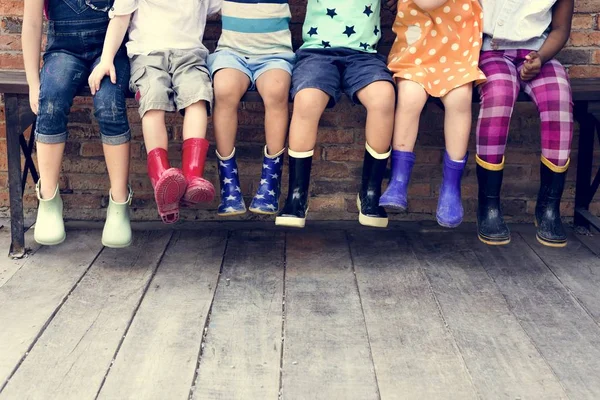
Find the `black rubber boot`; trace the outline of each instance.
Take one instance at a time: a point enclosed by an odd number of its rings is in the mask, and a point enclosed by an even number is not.
[[[502,210],[500,202],[500,193],[502,184],[504,163],[498,164],[491,164],[484,161],[477,156],[477,174],[479,190],[478,193],[478,210],[477,215],[478,237],[484,243],[490,245],[505,245],[510,243],[511,238],[509,229],[503,218]]]
[[[540,168],[540,186],[535,213],[535,221],[537,229],[537,239],[541,244],[551,247],[565,247],[567,243],[567,236],[562,223],[560,213],[560,204],[564,188],[567,171],[569,162],[563,167],[556,166],[542,156],[542,162]]]
[[[381,187],[390,153],[382,154],[378,154],[367,144],[364,158],[362,180],[360,191],[357,197],[357,204],[359,211],[359,224],[366,226],[384,228],[388,226],[388,217],[384,208],[379,205],[381,194]]]
[[[311,151],[309,156],[300,158],[296,157],[299,154],[290,150],[288,154],[289,164],[289,185],[288,194],[284,206],[278,214],[275,223],[279,226],[285,226],[299,228],[304,228],[308,209],[308,202],[310,178],[313,152]]]

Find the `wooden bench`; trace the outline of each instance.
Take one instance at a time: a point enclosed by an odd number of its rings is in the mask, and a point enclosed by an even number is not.
[[[0,93],[4,93],[7,143],[8,173],[11,221],[11,233],[12,241],[9,253],[11,257],[22,257],[25,253],[24,232],[23,193],[29,172],[36,183],[39,177],[31,156],[35,140],[32,134],[27,142],[23,133],[35,123],[35,116],[30,109],[28,97],[28,88],[24,72],[20,71],[0,71]],[[600,219],[589,212],[589,206],[600,184],[600,169],[592,181],[592,173],[594,149],[596,137],[600,140],[600,78],[572,79],[573,94],[575,105],[575,118],[580,124],[575,202],[575,215],[574,222],[576,226],[586,229],[591,225],[600,231]],[[257,93],[251,93],[244,95],[243,102],[260,102],[261,100]],[[89,89],[85,88],[77,95],[90,96]],[[529,101],[528,97],[522,93],[518,101]],[[21,151],[25,159],[24,169],[21,169]],[[439,105],[440,101],[431,100]]]

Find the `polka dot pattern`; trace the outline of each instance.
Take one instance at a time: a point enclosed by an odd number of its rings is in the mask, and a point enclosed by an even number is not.
[[[397,36],[388,59],[390,69],[394,74],[395,78],[411,80],[420,84],[431,96],[442,97],[453,89],[471,82],[482,83],[486,78],[478,67],[481,44],[482,9],[478,0],[449,0],[437,9],[426,12],[421,9],[411,0],[400,0],[398,4],[398,10],[393,29]]]

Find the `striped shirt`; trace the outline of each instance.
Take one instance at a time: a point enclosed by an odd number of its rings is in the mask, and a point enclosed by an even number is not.
[[[261,56],[293,52],[291,34],[289,27],[291,16],[288,0],[223,0],[222,7],[222,33],[216,51],[227,50],[246,56]]]

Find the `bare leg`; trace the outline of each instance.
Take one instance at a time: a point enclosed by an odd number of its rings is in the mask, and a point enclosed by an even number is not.
[[[185,109],[185,113],[183,127],[183,138],[184,140],[192,138],[205,138],[207,129],[207,119],[208,119],[206,103],[205,101],[199,101],[189,106]]]
[[[358,98],[367,110],[366,133],[367,142],[371,148],[380,154],[388,153],[390,147],[394,126],[395,91],[391,83],[384,81],[377,81],[360,90],[357,94]]]
[[[265,107],[265,131],[268,154],[272,155],[276,154],[283,149],[288,130],[289,114],[289,95],[291,80],[291,76],[287,71],[279,69],[274,69],[266,72],[260,76],[256,83],[257,88],[263,100]]]
[[[225,156],[231,155],[235,146],[235,142],[238,126],[238,109],[241,98],[248,89],[250,84],[250,80],[247,75],[242,72],[235,69],[226,68],[218,71],[214,77],[214,84],[215,102],[213,112],[213,121],[218,154]]]
[[[398,151],[413,152],[416,142],[418,134],[420,116],[427,101],[428,95],[421,85],[415,82],[406,80],[399,80],[397,85],[398,89],[398,96],[393,139],[393,149]]]
[[[445,107],[445,124],[444,128],[445,132],[446,150],[451,159],[457,161],[463,160],[466,154],[470,135],[472,119],[472,84],[467,84],[451,91],[441,99]]]
[[[305,152],[312,151],[316,144],[319,121],[329,101],[329,95],[318,89],[303,89],[297,94],[294,100],[294,107],[290,129],[289,148],[295,152]]]
[[[130,145],[130,142],[119,145],[113,145],[103,144],[104,155],[108,170],[111,187],[111,194],[114,201],[121,204],[127,200],[129,193],[128,187],[129,179]]]
[[[161,110],[151,110],[146,112],[142,119],[142,126],[145,146],[147,153],[156,148],[161,148],[166,150],[168,147],[168,137],[165,124],[165,112]]]
[[[38,142],[36,144],[37,152],[37,156],[40,176],[41,196],[44,199],[49,199],[54,196],[59,179],[65,145],[65,143],[49,144]]]

